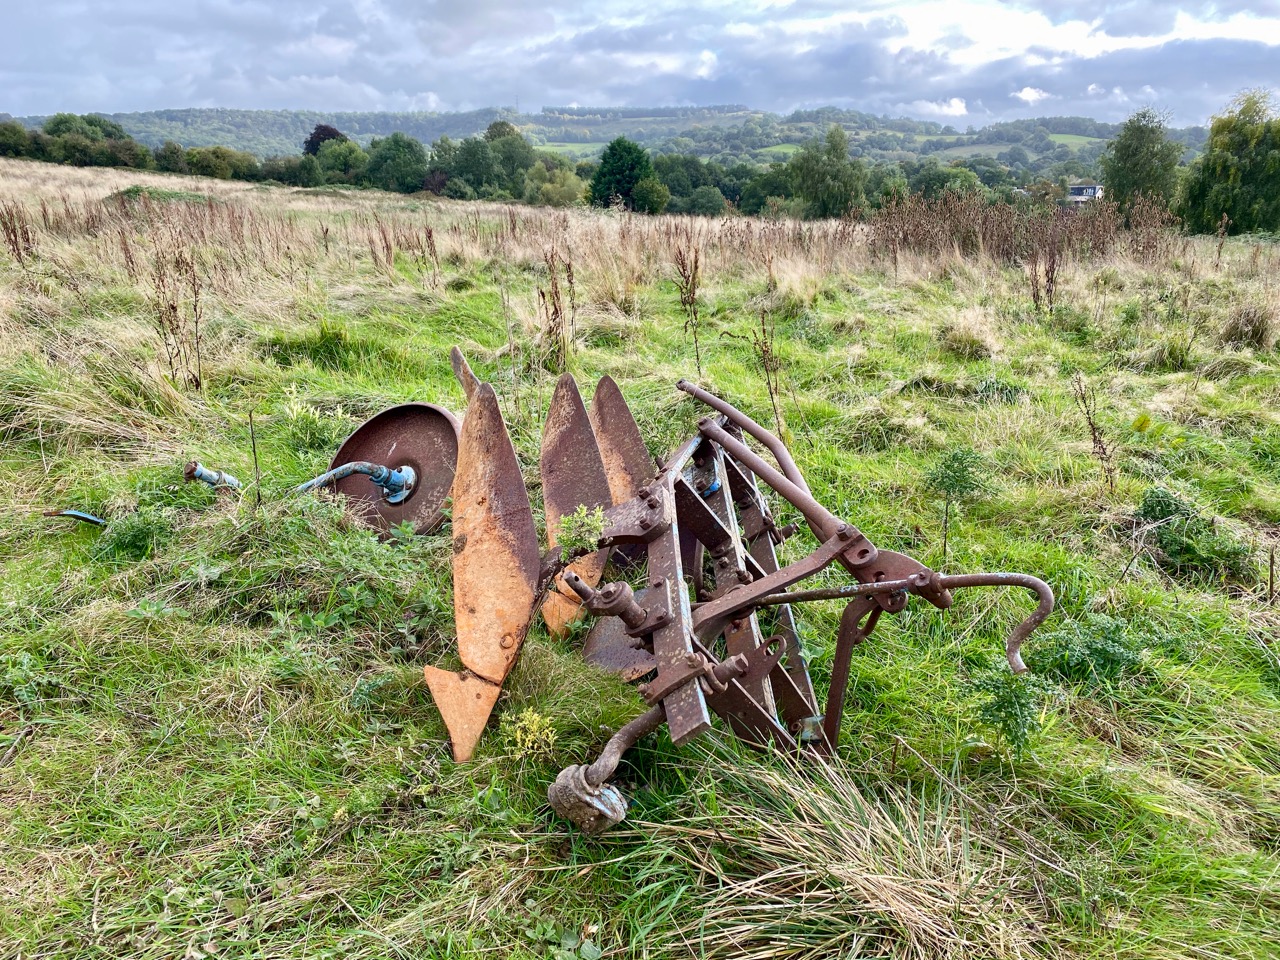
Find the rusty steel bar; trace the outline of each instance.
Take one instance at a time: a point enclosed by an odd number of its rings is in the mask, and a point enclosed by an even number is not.
[[[705,418],[698,423],[699,432],[725,450],[736,460],[743,464],[786,500],[798,509],[821,538],[829,540],[842,521],[818,502],[805,487],[795,483],[740,441],[732,436],[713,418]],[[860,532],[854,528],[855,536],[861,536]]]
[[[948,590],[975,587],[997,587],[1002,586],[1021,587],[1036,593],[1040,601],[1035,611],[1012,631],[1006,642],[1006,657],[1014,673],[1023,673],[1028,670],[1020,655],[1021,644],[1052,612],[1055,600],[1053,592],[1047,583],[1031,575],[1015,573],[987,573],[956,575],[943,575],[935,573],[930,576],[917,575],[906,579],[869,584],[858,584],[841,587],[776,593],[763,596],[754,602],[756,606],[771,606],[811,601],[834,600],[851,600],[857,597],[899,592],[918,593],[925,589]]]
[[[598,787],[613,775],[624,753],[636,744],[642,737],[658,728],[666,718],[665,709],[659,703],[623,726],[607,742],[598,759],[588,766],[585,772],[586,781],[593,787]]]
[[[718,411],[769,449],[776,459],[784,475],[807,493],[810,488],[782,440],[767,430],[747,415],[720,398],[681,378],[676,384],[677,388],[704,404]]]

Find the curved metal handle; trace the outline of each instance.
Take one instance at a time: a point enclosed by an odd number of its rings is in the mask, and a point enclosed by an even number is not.
[[[1047,583],[1031,575],[1012,573],[989,573],[945,576],[938,576],[934,579],[943,590],[981,586],[1009,586],[1022,587],[1036,593],[1040,601],[1034,612],[1013,629],[1006,642],[1006,656],[1015,675],[1027,672],[1027,668],[1020,655],[1020,648],[1024,640],[1047,618],[1054,608],[1055,600],[1053,592]]]

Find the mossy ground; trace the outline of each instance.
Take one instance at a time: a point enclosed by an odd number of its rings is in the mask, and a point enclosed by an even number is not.
[[[1217,268],[1211,242],[1179,244],[1162,264],[1073,263],[1052,313],[1036,313],[1018,272],[958,258],[886,268],[858,241],[825,227],[647,220],[264,189],[154,176],[130,203],[98,201],[128,185],[111,172],[42,170],[4,161],[0,190],[30,210],[38,248],[22,267],[0,248],[0,955],[58,957],[668,956],[1000,956],[1267,957],[1280,953],[1280,617],[1267,600],[1267,559],[1280,525],[1280,358],[1222,333],[1240,302],[1275,312],[1275,252],[1232,243]],[[574,266],[567,364],[586,389],[604,372],[618,379],[654,454],[689,435],[700,411],[672,387],[696,365],[669,264],[676,244],[702,245],[701,381],[785,434],[817,497],[880,543],[951,571],[1026,570],[1054,585],[1059,610],[1025,646],[1036,683],[1012,686],[998,671],[1004,633],[1028,611],[1026,595],[971,590],[945,615],[916,602],[855,653],[840,762],[822,771],[747,752],[719,734],[678,750],[661,733],[641,743],[619,774],[634,807],[618,832],[586,840],[550,814],[544,788],[562,765],[583,760],[642,705],[635,693],[535,627],[472,764],[454,765],[420,670],[452,654],[449,532],[377,542],[326,496],[287,498],[287,488],[321,471],[346,432],[382,406],[415,398],[463,409],[447,353],[457,343],[498,391],[538,511],[537,441],[556,372],[544,305],[549,248]],[[154,321],[153,259],[176,247],[195,253],[203,276],[202,387],[172,377]],[[1195,511],[1199,525],[1249,558],[1231,569],[1173,562],[1139,510],[1153,486]],[[952,513],[949,557],[941,557],[942,506],[925,475],[958,446],[981,455],[987,490]],[[181,463],[193,457],[252,481],[251,412],[262,484],[232,496],[181,483]],[[815,604],[802,617],[817,686],[825,690],[839,607]],[[1116,466],[1112,490],[1071,392],[1075,374],[1098,390],[1098,423]],[[50,506],[87,509],[111,520],[104,531],[38,515]],[[773,337],[780,390],[772,401],[752,338]],[[146,200],[174,185],[224,203]]]

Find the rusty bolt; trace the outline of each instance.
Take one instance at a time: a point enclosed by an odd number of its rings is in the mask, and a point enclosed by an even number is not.
[[[837,535],[839,539],[843,541],[848,540],[852,537],[852,531],[848,524],[842,523],[837,529]]]
[[[728,557],[719,557],[716,561],[717,568],[722,569],[728,568],[730,565],[730,561]]]
[[[637,690],[641,695],[643,697],[647,697],[651,688],[650,683],[642,683],[638,685]]]
[[[648,516],[642,516],[638,522],[640,529],[644,530],[648,530],[653,527],[654,523],[653,519]]]
[[[687,653],[684,659],[685,665],[692,668],[700,666],[702,662],[702,658],[696,653]]]
[[[749,584],[754,581],[750,572],[744,569],[739,569],[737,572],[737,577],[740,583],[744,584]]]

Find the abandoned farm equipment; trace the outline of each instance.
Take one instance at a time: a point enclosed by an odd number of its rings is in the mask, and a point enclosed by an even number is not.
[[[1008,637],[1005,652],[1012,671],[1023,673],[1020,645],[1054,608],[1050,586],[1033,576],[1016,573],[941,574],[902,554],[878,548],[863,532],[819,503],[783,442],[728,402],[684,380],[675,386],[712,411],[667,459],[654,462],[617,384],[607,376],[599,381],[588,409],[571,374],[559,378],[543,429],[540,468],[548,550],[543,554],[524,480],[493,387],[478,380],[456,347],[450,359],[469,402],[461,424],[449,411],[427,403],[406,403],[383,410],[356,429],[338,449],[327,472],[293,489],[296,494],[327,486],[344,495],[355,517],[384,537],[406,522],[421,534],[444,523],[446,499],[452,496],[452,574],[460,672],[426,665],[425,680],[448,729],[455,761],[470,760],[536,613],[556,639],[587,614],[596,618],[582,645],[586,660],[637,685],[647,708],[615,733],[593,763],[567,766],[547,789],[553,810],[587,833],[600,833],[625,818],[626,800],[610,781],[627,749],[666,722],[673,742],[680,746],[710,729],[714,713],[743,741],[800,756],[830,756],[836,751],[854,647],[868,639],[882,615],[902,612],[913,594],[945,611],[956,588],[1018,586],[1036,593],[1038,606]],[[817,700],[798,632],[795,605],[822,600],[844,600],[825,705]],[[797,510],[817,545],[783,567],[777,548],[799,532],[799,524],[778,525],[765,490]],[[242,489],[238,478],[191,461],[183,475],[219,489]],[[843,585],[796,590],[796,586],[833,567],[849,577]],[[77,510],[48,512],[101,526],[105,521]],[[747,444],[749,437],[771,454],[772,464]],[[623,579],[601,583],[610,565]]]
[[[882,615],[902,612],[912,594],[943,610],[951,606],[953,589],[1008,585],[1034,591],[1039,605],[1008,637],[1005,652],[1012,671],[1025,672],[1020,644],[1053,611],[1053,592],[1041,579],[1018,573],[943,575],[905,555],[878,548],[856,527],[818,503],[782,440],[723,400],[683,380],[676,387],[714,411],[669,458],[654,465],[619,387],[607,376],[599,382],[588,411],[571,374],[559,378],[543,432],[540,466],[549,551],[542,556],[529,500],[493,387],[477,380],[456,348],[453,364],[469,400],[460,435],[453,495],[453,569],[455,613],[461,673],[426,666],[426,680],[448,728],[456,760],[469,760],[538,608],[553,637],[587,613],[597,618],[582,648],[586,660],[638,684],[647,709],[612,736],[595,762],[564,768],[547,792],[554,811],[588,833],[600,833],[625,818],[626,801],[609,780],[627,749],[665,722],[677,746],[709,730],[713,713],[744,741],[801,755],[830,756],[837,746],[853,648],[868,638]],[[826,704],[820,708],[805,661],[793,607],[801,602],[844,599]],[[781,567],[777,547],[798,532],[796,525],[778,526],[760,484],[798,511],[818,544],[802,558]],[[580,508],[600,511],[602,526],[589,544],[572,543],[565,557],[558,545]],[[797,591],[794,586],[834,566],[843,569],[851,581],[841,586]],[[611,559],[634,582],[601,582]],[[745,443],[749,436],[773,455],[773,465]]]

